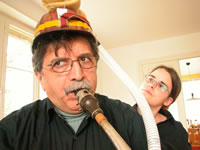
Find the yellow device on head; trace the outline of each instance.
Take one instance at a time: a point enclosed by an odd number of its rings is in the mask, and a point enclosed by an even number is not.
[[[76,14],[83,16],[86,18],[86,16],[84,12],[80,10],[80,0],[42,0],[42,3],[45,8],[47,8],[48,11],[51,11],[56,9],[57,8],[65,8],[73,10]]]

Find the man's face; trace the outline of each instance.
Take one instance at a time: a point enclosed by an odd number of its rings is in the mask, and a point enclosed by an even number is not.
[[[72,67],[70,71],[61,73],[58,73],[53,71],[51,66],[45,67],[46,65],[51,64],[54,60],[62,58],[66,58],[70,59],[75,60],[82,58],[84,56],[93,56],[90,46],[87,40],[83,38],[79,37],[71,41],[71,45],[70,50],[66,51],[65,47],[60,47],[57,52],[58,56],[55,56],[55,52],[51,50],[52,46],[51,45],[48,47],[48,51],[44,57],[42,73],[38,73],[38,71],[36,74],[41,83],[43,88],[46,92],[49,98],[55,106],[62,110],[62,111],[70,113],[79,113],[80,106],[78,103],[77,97],[75,95],[73,91],[72,91],[67,94],[65,92],[66,88],[71,87],[69,86],[73,85],[74,81],[80,81],[87,80],[90,85],[90,91],[91,93],[95,93],[96,88],[97,84],[97,80],[96,67],[95,67],[88,69],[82,69],[78,61],[73,61]]]

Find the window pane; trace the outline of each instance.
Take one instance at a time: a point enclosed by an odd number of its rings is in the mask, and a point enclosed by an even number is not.
[[[188,120],[192,120],[194,124],[195,119],[196,120],[200,123],[200,108],[199,110],[200,103],[200,80],[194,80],[192,81],[188,81],[182,82],[183,91],[185,103],[186,111],[186,117]],[[199,98],[198,100],[188,100],[192,98],[191,93],[195,94],[194,95],[194,98]]]
[[[9,35],[8,40],[7,58],[7,66],[8,66],[16,68],[20,68],[20,69],[32,71],[32,61],[31,46],[30,42],[28,40],[24,40],[11,35]]]
[[[6,75],[5,88],[4,110],[4,115],[6,115],[15,110],[20,108],[25,105],[32,102],[33,100],[33,76],[31,47],[31,43],[29,41],[19,37],[15,35],[9,34],[8,38],[7,57]],[[20,32],[19,35],[21,35]]]
[[[47,97],[46,93],[43,89],[40,83],[40,96],[39,96],[41,100]]]
[[[8,68],[7,67],[6,76],[6,85],[5,90],[6,88],[5,97],[5,110],[4,114],[6,115],[15,110],[20,108],[25,105],[32,102],[33,100],[33,73],[31,72],[27,72],[19,70]]]

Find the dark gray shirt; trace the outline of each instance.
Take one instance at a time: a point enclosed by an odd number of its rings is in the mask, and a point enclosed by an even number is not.
[[[166,116],[167,120],[164,121],[157,124],[159,134],[161,143],[161,146],[162,150],[190,150],[192,149],[190,143],[188,143],[188,134],[180,122],[176,121],[173,117],[169,111],[165,110],[166,111],[160,110],[160,113]],[[137,105],[134,105],[133,107],[136,111],[137,109]],[[139,117],[142,119],[142,116]]]
[[[20,109],[12,113],[0,121],[0,150],[114,150],[116,149],[112,142],[107,135],[103,130],[88,113],[81,124],[76,133],[74,131],[69,124],[56,113],[53,105],[50,100],[47,98],[43,100],[39,100]],[[143,122],[137,112],[129,105],[122,102],[118,100],[113,100],[101,95],[96,94],[96,96],[99,101],[100,106],[108,120],[111,124],[127,143],[133,150],[147,150],[146,136],[144,127]]]

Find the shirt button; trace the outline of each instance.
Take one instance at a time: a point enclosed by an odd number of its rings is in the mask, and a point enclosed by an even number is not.
[[[79,138],[76,136],[74,136],[73,139],[76,140]]]

